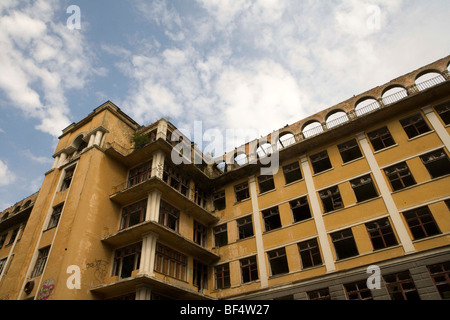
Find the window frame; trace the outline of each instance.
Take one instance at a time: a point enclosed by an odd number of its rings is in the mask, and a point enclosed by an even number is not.
[[[234,186],[234,190],[236,201],[236,202],[240,202],[250,199],[250,193],[248,181],[241,183]]]
[[[323,265],[323,262],[318,241],[318,238],[312,239],[300,242],[297,245],[299,252],[301,262],[302,266],[302,269],[307,269]],[[306,247],[302,248],[303,244]]]
[[[375,130],[368,133],[367,134],[368,138],[371,143],[374,150],[375,151],[379,151],[392,146],[397,144],[396,143],[392,135],[386,125],[383,127]]]
[[[343,260],[349,258],[355,257],[359,255],[359,251],[357,246],[356,241],[351,228],[348,228],[343,230],[337,231],[330,234],[337,258],[337,261]],[[354,250],[354,254],[349,252]],[[348,232],[351,234],[343,234]],[[338,248],[336,244],[340,244]],[[338,239],[337,235],[340,235]],[[352,248],[349,248],[351,244]]]
[[[162,199],[161,198],[160,205],[158,223],[178,233],[179,232],[179,228],[180,216],[181,215],[180,210],[176,208],[167,202]],[[173,225],[174,222],[174,227]]]
[[[352,139],[337,145],[341,158],[344,164],[361,158],[363,157],[361,150],[357,141],[355,138]]]
[[[120,227],[119,231],[133,226],[143,222],[144,221],[145,221],[147,205],[147,199],[144,199],[127,206],[123,208],[122,209]],[[139,215],[139,221],[130,225],[130,221],[132,216],[133,218],[137,212]]]
[[[431,178],[434,179],[450,174],[450,160],[447,154],[443,148],[436,150],[425,154],[420,156],[420,159],[430,175]],[[436,164],[434,163],[438,163],[438,168],[447,168],[447,170],[442,173],[435,174],[435,170],[436,170],[434,166],[430,167],[429,165]],[[436,156],[439,152],[440,156]],[[429,159],[424,159],[424,158],[428,158]],[[445,162],[445,166],[444,164],[443,162]]]
[[[213,228],[214,240],[214,246],[216,247],[220,247],[224,246],[228,244],[228,238],[227,223],[223,223],[223,224],[217,226]],[[221,239],[219,242],[218,239]]]
[[[226,207],[226,201],[225,190],[223,190],[221,191],[215,192],[213,196],[213,202],[215,210],[220,211],[220,210],[224,210]]]
[[[133,244],[119,248],[114,251],[113,266],[112,271],[112,276],[117,276],[121,279],[125,279],[132,276],[132,272],[139,269],[140,265],[141,254],[142,246],[142,242],[138,242]],[[124,274],[123,275],[124,271],[123,267],[125,258],[126,259],[130,257],[134,258],[133,259],[133,266],[129,276]]]
[[[290,208],[292,213],[294,223],[300,222],[308,219],[312,218],[312,214],[307,195],[293,200],[289,201]],[[307,211],[303,212],[305,209],[303,208],[307,208]]]
[[[388,217],[365,223],[365,226],[372,244],[374,251],[398,245],[398,241],[395,234]],[[376,224],[375,228],[370,228],[370,224]],[[388,237],[392,237],[391,239]],[[381,242],[380,244],[379,239]]]
[[[371,291],[367,286],[367,281],[365,280],[360,280],[362,281],[358,281],[344,284],[344,289],[346,294],[347,300],[373,300],[372,292]],[[367,291],[370,295],[370,297],[364,297],[363,298],[362,293],[367,293]],[[356,288],[352,290],[348,287],[353,286]],[[351,298],[351,295],[356,295],[356,298]]]
[[[365,175],[349,181],[357,201],[357,203],[373,199],[378,197],[380,195],[379,194],[376,187],[374,182],[370,174],[366,174],[368,175]],[[364,191],[365,192],[369,192],[368,196],[360,193]]]
[[[252,215],[248,215],[248,216],[243,217],[236,220],[238,230],[238,234],[239,240],[245,239],[254,236],[253,223]],[[251,230],[250,234],[246,231]]]
[[[60,190],[60,192],[62,192],[68,189],[69,189],[70,186],[72,182],[75,169],[75,165],[71,167],[64,170],[64,178],[63,178]]]
[[[333,212],[333,211],[341,209],[345,207],[344,204],[340,191],[339,187],[336,185],[323,190],[319,190],[319,196],[322,202],[324,213]],[[323,201],[329,199],[330,199],[329,202],[330,200],[331,207]],[[331,210],[327,208],[331,208]]]
[[[278,229],[282,227],[281,218],[278,206],[275,206],[261,211],[264,222],[264,226],[265,232],[266,232]]]
[[[430,210],[428,206],[423,206],[414,209],[403,212],[403,215],[414,240],[418,240],[428,238],[442,233]],[[425,222],[422,220],[428,220]]]
[[[206,247],[207,245],[207,227],[196,220],[194,220],[193,233],[193,241],[199,245],[203,247]]]
[[[405,271],[397,272],[392,274],[386,275],[383,277],[386,284],[386,287],[391,300],[399,300],[399,299],[394,299],[394,294],[400,293],[403,299],[400,300],[408,300],[406,294],[410,292],[415,292],[420,301],[420,297],[416,287],[413,279],[408,269]],[[394,281],[388,280],[394,277]]]
[[[34,267],[31,273],[30,278],[34,278],[39,276],[43,274],[49,255],[50,251],[50,245],[48,245],[38,250],[38,255],[34,265]]]
[[[445,286],[450,288],[450,265],[450,261],[445,261],[447,262],[437,263],[432,265],[428,265],[427,268],[435,286],[440,295],[441,299],[448,300],[450,299],[450,289],[446,291],[442,292],[440,286]],[[437,268],[441,269],[438,271],[431,270]]]
[[[243,258],[239,260],[240,264],[241,276],[241,283],[248,283],[259,280],[258,269],[257,261],[256,256],[253,256],[249,257]]]
[[[297,161],[296,161],[292,163],[284,166],[283,167],[283,173],[285,180],[285,184],[289,184],[298,181],[302,180],[303,178],[299,162]]]
[[[270,191],[275,190],[275,185],[273,177],[273,175],[261,175],[257,177],[259,190],[259,194],[265,193]]]
[[[385,168],[383,170],[390,183],[392,191],[398,191],[413,186],[417,184],[413,175],[406,162],[404,161]]]
[[[218,265],[214,267],[215,283],[215,289],[218,290],[226,289],[231,287],[231,283],[230,268],[229,263],[223,263],[225,264]],[[220,286],[218,285],[220,282]]]
[[[450,102],[446,102],[444,103],[439,105],[434,107],[434,108],[436,112],[439,116],[444,124],[445,125],[450,125]]]
[[[62,212],[64,207],[64,203],[63,203],[53,207],[51,216],[50,217],[47,227],[47,230],[57,227],[57,226],[59,223]]]
[[[318,174],[325,171],[329,170],[333,168],[327,150],[323,150],[323,151],[310,155],[310,159],[314,174]]]
[[[150,160],[133,168],[129,171],[127,182],[127,188],[130,188],[138,184],[146,181],[150,179],[151,175],[152,167],[152,160]]]
[[[157,243],[155,253],[155,264],[154,271],[179,280],[187,282],[188,261],[188,257],[185,255],[171,248],[161,244],[162,243]]]
[[[421,113],[416,113],[418,114],[415,114],[399,120],[405,132],[408,137],[408,139],[411,139],[418,136],[432,131],[430,127],[424,118]]]
[[[285,247],[273,250],[267,252],[267,256],[270,268],[271,277],[272,276],[280,275],[289,273],[289,269],[287,257]],[[280,264],[280,266],[274,265],[273,264],[273,263]]]

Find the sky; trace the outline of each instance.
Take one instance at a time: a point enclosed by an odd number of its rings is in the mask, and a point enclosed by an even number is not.
[[[75,1],[41,0],[0,0],[0,211],[39,190],[46,172],[51,168],[58,138],[65,127],[84,118],[97,107],[110,100],[141,125],[147,125],[164,117],[180,129],[191,130],[195,122],[201,121],[203,129],[233,130],[248,129],[264,135],[336,104],[450,54],[450,39],[448,32],[449,0],[153,0],[85,0]]]

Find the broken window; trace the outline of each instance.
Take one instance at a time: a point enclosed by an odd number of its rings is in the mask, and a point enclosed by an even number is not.
[[[1,235],[0,238],[0,249],[2,248],[5,242],[7,237],[7,233],[5,233]]]
[[[285,248],[279,248],[281,249],[274,250],[267,253],[268,254],[268,258],[271,270],[271,274],[272,276],[280,274],[288,273],[289,271]]]
[[[151,176],[152,161],[149,161],[136,167],[130,170],[128,180],[128,188],[129,188],[135,185],[148,180]]]
[[[207,289],[208,271],[208,266],[196,260],[194,260],[193,263],[193,285],[197,287],[199,291],[204,290],[202,289]]]
[[[76,167],[71,167],[73,168],[66,169],[65,172],[64,178],[62,182],[61,190],[59,191],[64,191],[69,188],[72,180],[75,168]]]
[[[131,276],[133,271],[139,269],[141,253],[142,241],[119,249],[118,248],[115,252],[113,270],[113,276],[119,276],[119,278],[127,278]]]
[[[320,197],[322,201],[324,212],[328,212],[336,210],[344,207],[344,206],[340,193],[338,186],[335,186],[319,192]]]
[[[245,283],[253,281],[258,280],[258,274],[256,256],[252,256],[252,257],[245,258],[240,260],[241,273],[242,277],[242,283]]]
[[[434,219],[434,218],[429,209],[428,206],[418,208],[403,213],[409,228],[415,240],[424,238],[432,236],[441,233],[439,228]]]
[[[281,223],[279,211],[278,207],[274,207],[269,209],[262,211],[263,219],[264,219],[265,231],[268,231],[280,228],[281,227]]]
[[[377,130],[368,133],[368,136],[371,143],[375,152],[376,151],[386,148],[390,146],[395,145],[395,142],[387,127],[384,127]]]
[[[213,197],[215,210],[221,210],[225,209],[226,206],[225,191],[218,191],[220,192],[216,192]]]
[[[145,219],[146,210],[147,206],[147,198],[136,203],[126,207],[122,210],[121,226],[120,229],[124,229],[135,225],[144,221]]]
[[[50,229],[57,226],[62,212],[63,206],[63,204],[61,204],[53,208],[52,214],[49,221],[47,229]]]
[[[178,232],[179,219],[180,215],[180,211],[172,206],[166,202],[162,200],[161,199],[160,206],[159,223],[177,232]]]
[[[5,259],[1,259],[0,262],[0,275],[2,274],[4,267],[6,264],[7,258],[3,258]]]
[[[320,289],[307,292],[308,299],[311,300],[331,300],[331,298],[330,293],[328,288],[322,288],[324,289]]]
[[[373,300],[372,294],[370,289],[367,286],[367,282],[368,281],[364,280],[363,281],[353,282],[355,283],[344,284],[344,286],[348,300]]]
[[[11,235],[9,242],[6,244],[9,245],[13,244],[19,232],[19,229],[21,228],[17,228],[15,229],[14,229]]]
[[[420,298],[412,278],[409,271],[402,272],[396,273],[385,276],[384,275],[384,279],[386,283],[386,287],[392,300],[420,300]]]
[[[435,109],[436,111],[441,118],[445,125],[449,125],[450,123],[450,102],[448,102],[446,103],[435,107]]]
[[[164,163],[163,176],[163,181],[173,188],[178,191],[185,196],[188,196],[189,184],[189,180],[180,173],[177,169],[173,167],[167,162]]]
[[[194,200],[197,205],[204,208],[206,204],[206,195],[204,191],[200,189],[200,188],[196,183],[194,193]]]
[[[31,274],[31,278],[37,277],[43,273],[46,262],[47,261],[50,248],[50,246],[48,246],[41,249],[39,249],[38,254],[37,261],[36,259],[35,265]]]
[[[317,239],[310,239],[312,240],[305,241],[298,243],[298,247],[300,255],[302,265],[303,269],[309,268],[315,266],[322,265],[322,260],[319,247],[318,244]]]
[[[187,275],[187,256],[180,253],[159,243],[156,244],[155,267],[155,271],[180,280],[186,281]]]
[[[406,163],[407,162],[403,162],[384,169],[385,173],[389,180],[393,191],[401,190],[402,189],[416,184],[415,180]]]
[[[440,263],[428,266],[429,273],[442,299],[450,299],[450,261],[446,261],[448,262]]]
[[[444,150],[445,149],[440,149],[427,154],[420,157],[423,163],[427,169],[431,177],[435,178],[449,174],[450,174],[450,162],[449,158]]]
[[[194,236],[193,238],[194,242],[198,244],[203,247],[206,247],[207,233],[207,227],[194,220]]]
[[[373,246],[374,250],[378,250],[392,246],[397,245],[398,243],[390,223],[388,218],[384,218],[379,220],[367,223],[365,225]]]
[[[305,196],[289,202],[292,211],[294,222],[298,222],[306,219],[311,218],[311,213],[307,198],[306,196]]]
[[[236,201],[239,202],[249,198],[250,196],[249,191],[248,182],[244,182],[235,186],[234,187],[236,197]]]
[[[372,179],[370,175],[366,175],[366,176],[351,180],[350,183],[352,187],[356,197],[357,201],[360,202],[377,197],[378,195],[377,191],[373,183]]]
[[[238,231],[239,235],[239,239],[245,239],[245,238],[253,236],[252,215],[245,217],[237,220]]]
[[[428,125],[425,121],[421,114],[417,114],[406,118],[402,120],[400,120],[400,122],[408,137],[410,139],[424,133],[431,131]]]
[[[351,140],[346,142],[338,145],[338,147],[343,163],[345,163],[359,158],[362,157],[362,154],[359,147],[357,142],[355,138]]]
[[[344,259],[358,255],[358,252],[356,244],[351,228],[349,228],[344,230],[336,232],[331,234],[332,241],[334,245],[338,260]]]
[[[319,153],[310,156],[311,161],[313,168],[315,174],[319,173],[328,169],[332,168],[331,162],[330,162],[327,151],[326,150]]]
[[[275,187],[273,177],[272,175],[260,175],[262,176],[258,176],[258,180],[259,188],[260,193],[262,193],[275,189]]]
[[[227,224],[225,223],[214,228],[214,238],[215,246],[218,247],[228,244],[227,229]]]
[[[218,289],[222,289],[229,288],[230,286],[230,272],[229,263],[225,263],[214,268],[215,278],[215,288]]]
[[[284,166],[283,169],[283,173],[285,178],[286,184],[288,184],[302,179],[302,175],[298,161],[295,162],[289,165]]]

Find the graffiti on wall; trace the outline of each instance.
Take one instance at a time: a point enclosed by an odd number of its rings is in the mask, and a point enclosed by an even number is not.
[[[89,263],[86,264],[86,269],[94,269],[94,276],[96,280],[100,283],[103,283],[105,278],[107,274],[107,270],[108,262],[104,260],[99,260],[95,259],[93,262]]]
[[[50,297],[54,290],[55,289],[54,280],[53,278],[46,280],[42,285],[42,286],[39,290],[36,300],[46,300]]]

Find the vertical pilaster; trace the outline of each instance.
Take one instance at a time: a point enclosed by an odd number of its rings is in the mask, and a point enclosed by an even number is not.
[[[100,146],[102,137],[103,136],[103,132],[100,130],[98,130],[95,135],[95,137],[94,144]]]
[[[152,165],[151,177],[156,177],[162,179],[163,177],[164,163],[165,159],[165,155],[162,151],[158,151],[153,154]]]
[[[135,300],[151,300],[151,298],[152,288],[149,286],[145,284],[140,284],[136,286],[136,295]]]
[[[432,106],[427,106],[422,108],[423,111],[436,132],[448,150],[450,150],[450,137],[445,127],[444,127],[431,107]]]
[[[147,201],[147,207],[145,220],[148,221],[158,221],[160,206],[160,202],[162,193],[158,190],[154,189],[149,193]]]
[[[154,274],[155,253],[158,236],[156,233],[150,232],[143,235],[142,242],[141,257],[140,259],[139,274],[144,274],[149,276],[153,276]]]

